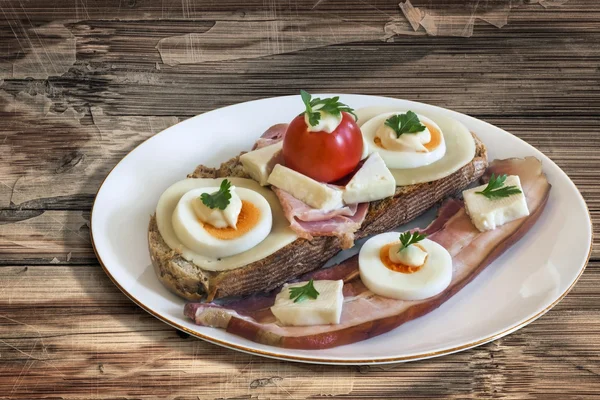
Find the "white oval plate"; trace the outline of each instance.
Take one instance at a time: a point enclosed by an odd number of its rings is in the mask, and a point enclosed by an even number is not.
[[[526,236],[485,270],[472,282],[439,308],[423,317],[405,324],[386,334],[361,342],[331,349],[317,351],[284,349],[258,344],[218,329],[196,326],[182,314],[184,301],[166,290],[156,278],[148,253],[147,226],[161,193],[174,182],[182,179],[199,164],[215,166],[244,150],[248,150],[259,135],[272,124],[289,121],[303,110],[300,96],[272,98],[243,103],[212,111],[184,121],[148,139],[119,162],[103,183],[96,197],[91,216],[91,235],[97,257],[108,275],[121,290],[143,309],[170,325],[210,342],[238,350],[263,356],[294,361],[329,364],[354,364],[387,363],[423,359],[464,350],[499,338],[524,326],[544,314],[568,293],[584,270],[591,249],[592,233],[590,217],[584,200],[568,176],[550,159],[520,139],[494,126],[463,114],[424,104],[391,98],[357,95],[341,95],[341,101],[356,109],[368,106],[394,106],[428,114],[438,113],[458,119],[480,137],[488,148],[490,159],[531,156],[541,159],[552,188],[547,206],[539,220]],[[434,217],[430,212],[410,224],[424,226]]]

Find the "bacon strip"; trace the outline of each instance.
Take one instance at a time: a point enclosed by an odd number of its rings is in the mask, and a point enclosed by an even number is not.
[[[430,235],[442,229],[446,222],[464,206],[463,202],[461,200],[450,198],[445,201],[438,210],[437,216],[435,220],[426,228],[423,231],[425,234]]]
[[[349,248],[353,246],[354,240],[354,234],[360,227],[368,211],[368,203],[350,205],[337,209],[329,211],[325,211],[313,208],[301,201],[297,199],[287,192],[275,187],[271,187],[279,199],[286,217],[290,223],[290,227],[301,237],[308,240],[312,240],[314,236],[336,236],[341,238],[343,248]]]
[[[238,302],[238,306],[230,304],[222,306],[203,303],[187,303],[184,312],[198,324],[222,328],[229,332],[260,343],[288,348],[309,349],[329,348],[364,340],[389,331],[406,322],[417,318],[437,308],[475,278],[489,264],[523,236],[539,218],[547,201],[551,187],[542,171],[540,161],[531,157],[523,159],[515,159],[496,161],[491,164],[487,174],[515,174],[520,176],[530,212],[529,216],[509,223],[492,231],[480,232],[474,227],[460,203],[453,200],[441,208],[439,218],[426,229],[430,234],[429,238],[443,245],[453,257],[453,277],[450,286],[443,292],[431,298],[418,301],[405,301],[385,298],[369,292],[358,278],[344,284],[345,301],[340,324],[303,327],[278,326],[269,309],[275,297],[264,296],[262,301],[248,302],[245,308],[240,306],[244,300]],[[315,272],[302,278],[336,279],[358,269],[356,256],[332,268]]]

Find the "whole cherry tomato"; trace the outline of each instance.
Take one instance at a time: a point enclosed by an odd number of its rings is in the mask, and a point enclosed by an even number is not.
[[[283,143],[283,154],[285,165],[294,170],[321,182],[329,183],[339,180],[354,170],[360,161],[363,151],[363,140],[361,131],[355,121],[354,117],[348,113],[342,111],[342,120],[336,129],[331,133],[321,131],[317,132],[309,131],[305,119],[304,113],[294,118],[288,126]]]

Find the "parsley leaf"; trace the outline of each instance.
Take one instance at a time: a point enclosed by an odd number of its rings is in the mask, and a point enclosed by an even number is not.
[[[320,293],[315,289],[313,279],[311,279],[306,285],[298,287],[293,287],[289,289],[290,295],[290,299],[294,299],[294,303],[303,301],[308,298],[316,299]]]
[[[487,186],[484,190],[475,192],[484,196],[491,200],[508,197],[511,195],[516,194],[522,193],[520,189],[516,186],[504,186],[507,176],[506,174],[502,175],[496,176],[492,174],[489,181]]]
[[[398,251],[399,252],[408,247],[412,244],[418,243],[420,241],[426,238],[427,234],[421,234],[417,231],[413,232],[414,233],[408,232],[402,233],[400,236],[400,240],[402,244],[402,245]]]
[[[332,98],[319,99],[321,98],[313,98],[308,92],[301,90],[300,92],[302,100],[306,108],[305,112],[308,117],[309,123],[312,126],[316,126],[319,122],[321,118],[321,112],[330,114],[339,117],[342,112],[347,112],[353,115],[357,120],[357,117],[354,112],[354,109],[340,102],[339,101],[339,95]]]
[[[398,138],[403,134],[407,133],[412,134],[418,133],[426,129],[426,127],[420,123],[418,116],[413,111],[409,111],[405,114],[395,115],[389,118],[385,122],[385,124],[394,130]]]
[[[230,193],[231,183],[229,180],[225,179],[221,182],[219,190],[211,194],[206,193],[202,193],[201,198],[202,203],[208,207],[212,209],[219,208],[217,209],[223,210],[229,205],[231,197],[231,191]]]
[[[300,92],[302,100],[305,106],[306,110],[305,112],[309,119],[309,124],[312,126],[316,126],[318,123],[320,119],[320,113],[318,112],[313,111],[311,101],[311,95],[307,92],[303,90],[300,91]]]

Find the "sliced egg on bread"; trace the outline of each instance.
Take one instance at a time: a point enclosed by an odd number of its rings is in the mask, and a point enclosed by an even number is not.
[[[435,123],[441,130],[445,144],[445,154],[438,160],[429,164],[413,168],[396,168],[388,166],[396,181],[396,186],[404,186],[435,181],[450,175],[469,163],[475,155],[476,147],[472,134],[464,125],[455,119],[442,114],[421,110],[416,106],[411,110]],[[358,123],[362,130],[365,143],[369,143],[368,136],[364,133],[370,128],[366,124],[375,124],[372,120],[382,115],[407,112],[406,108],[387,106],[371,106],[354,111],[358,117]],[[370,148],[365,153],[370,152]]]
[[[272,215],[270,205],[264,197],[255,191],[244,188],[234,188],[242,203],[235,227],[216,228],[209,223],[200,220],[195,211],[195,203],[199,201],[202,193],[213,193],[219,191],[218,187],[191,189],[181,197],[172,215],[172,225],[177,236],[185,246],[197,253],[214,258],[221,258],[235,255],[248,250],[262,242],[271,231],[272,223]]]
[[[420,122],[427,128],[425,128],[430,137],[429,143],[425,144],[426,151],[399,151],[388,149],[382,146],[378,133],[385,123],[387,119],[395,115],[399,114],[399,112],[390,112],[381,114],[371,119],[361,126],[361,130],[367,144],[369,153],[378,152],[389,169],[413,169],[431,164],[441,159],[446,154],[446,147],[444,137],[440,128],[434,121],[421,115],[418,115]],[[412,138],[416,135],[406,134]]]
[[[212,179],[206,178],[189,178],[175,183],[162,193],[156,209],[156,218],[158,229],[166,244],[185,259],[206,270],[219,271],[235,269],[265,258],[296,240],[298,236],[292,231],[275,194],[269,189],[261,186],[252,179],[228,177],[242,201],[242,207],[236,228],[218,229],[197,220],[190,201],[201,194],[214,192],[225,178]]]
[[[417,245],[427,253],[424,264],[417,268],[395,263],[389,259],[389,248],[397,243],[399,235],[395,231],[374,236],[365,243],[359,252],[359,269],[361,280],[369,290],[378,295],[385,297],[404,300],[419,300],[431,297],[440,293],[449,286],[452,278],[452,259],[446,248],[435,242],[425,238]]]

